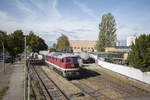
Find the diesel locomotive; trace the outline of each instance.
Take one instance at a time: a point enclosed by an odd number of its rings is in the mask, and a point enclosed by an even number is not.
[[[78,57],[72,54],[66,53],[54,52],[49,53],[45,54],[45,62],[50,68],[59,71],[57,72],[63,76],[63,77],[68,78],[76,77],[80,75],[79,70],[80,70],[78,61]]]

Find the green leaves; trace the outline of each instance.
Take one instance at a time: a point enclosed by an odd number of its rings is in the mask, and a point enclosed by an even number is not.
[[[7,43],[7,33],[1,30],[0,31],[0,52],[2,49],[2,43],[3,43],[5,48],[8,48]]]
[[[8,35],[7,41],[8,47],[8,52],[11,54],[9,55],[16,56],[18,54],[23,52],[24,50],[24,36],[22,30],[17,30],[12,33],[13,34]]]
[[[150,46],[150,35],[146,35],[144,34],[142,35],[138,38],[135,40],[135,45],[134,43],[131,47],[131,50],[129,54],[128,60],[130,65],[132,65],[134,67],[139,69],[143,71],[150,71],[150,59],[149,61],[150,57],[150,48],[149,50]]]
[[[20,53],[22,53],[24,50],[24,37],[25,37],[22,31],[23,30],[17,30],[12,33],[8,35],[7,34],[6,32],[2,31],[0,31],[0,51],[2,48],[1,41],[4,42],[5,50],[7,50],[7,51],[10,55],[14,57]],[[27,45],[28,49],[32,52],[39,52],[41,50],[46,50],[48,47],[43,39],[38,36],[37,36],[32,32],[30,32],[28,36],[27,34]]]
[[[38,36],[36,35],[31,31],[29,34],[28,36],[27,34],[27,45],[30,52],[39,52],[41,50],[47,50],[48,48],[48,47],[44,40]]]
[[[64,52],[72,52],[72,50],[69,43],[68,37],[66,35],[62,34],[57,40],[57,44],[54,43],[53,46],[53,48],[51,48],[51,51],[55,51]]]
[[[57,39],[57,50],[60,51],[65,51],[66,48],[69,47],[70,43],[69,45],[68,37],[63,34]]]
[[[116,25],[114,17],[110,14],[112,13],[107,13],[109,14],[105,14],[102,16],[102,20],[100,24],[99,25],[99,30],[100,30],[97,43],[96,45],[97,51],[104,51],[105,49],[105,47],[111,46],[115,46],[116,44]]]

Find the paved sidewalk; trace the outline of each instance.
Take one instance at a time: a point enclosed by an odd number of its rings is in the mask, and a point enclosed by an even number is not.
[[[10,82],[8,91],[7,91],[6,95],[5,95],[3,100],[23,100],[24,92],[24,87],[23,89],[24,84],[23,86],[24,81],[23,83],[24,77],[24,63],[20,62],[21,63],[17,63],[11,67],[14,67],[14,70],[10,78]]]

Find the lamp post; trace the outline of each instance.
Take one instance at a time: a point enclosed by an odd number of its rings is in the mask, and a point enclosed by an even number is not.
[[[25,49],[25,61],[24,74],[24,100],[26,100],[26,35],[25,38],[25,45],[24,43]]]
[[[30,100],[30,73],[29,73],[29,62],[27,62],[27,46],[26,46],[26,36],[25,36],[25,44],[24,45],[25,45],[25,67],[24,67],[24,76],[25,76],[25,79],[24,79],[24,100],[26,100],[26,88],[28,89],[28,95],[27,96],[28,96],[27,100]],[[28,87],[26,87],[26,78],[28,78]],[[28,65],[27,65],[28,64]],[[28,66],[28,67],[27,67]]]
[[[3,41],[1,41],[3,49],[3,69],[5,73],[5,50]]]

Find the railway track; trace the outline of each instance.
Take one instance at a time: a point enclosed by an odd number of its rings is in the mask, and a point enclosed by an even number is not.
[[[42,94],[44,97],[43,99],[50,100],[50,97],[47,91],[46,92],[46,87],[45,87],[43,82],[39,77],[39,76],[35,70],[36,69],[32,66],[30,66],[31,71],[30,69],[31,72],[30,73],[32,72],[32,74],[30,74],[32,78],[34,81],[38,81],[40,88],[41,86]],[[39,94],[38,95],[39,97]]]
[[[122,83],[116,82],[115,83],[115,78],[104,73],[101,73],[97,71],[96,72],[101,74],[92,78],[99,83],[101,83],[105,85],[107,89],[110,89],[121,95],[121,98],[119,97],[113,98],[113,99],[109,97],[109,96],[102,93],[101,90],[102,89],[95,89],[86,84],[85,83],[78,80],[74,80],[68,81],[82,91],[82,93],[87,95],[92,98],[92,100],[119,100],[119,99],[124,98],[124,99],[129,97],[146,96],[150,96],[150,93],[149,92],[145,90],[134,86],[128,83],[123,83],[125,82],[119,81]],[[87,75],[92,73],[85,72]],[[63,77],[59,75],[59,74],[55,72],[57,74],[61,77],[63,78]]]
[[[95,80],[106,85],[107,87],[108,88],[109,88],[118,93],[124,98],[128,97],[132,97],[136,96],[134,97],[139,96],[150,96],[150,92],[147,91],[143,89],[137,87],[128,83],[122,82],[123,81],[118,82],[114,82],[113,79],[115,80],[115,78],[107,75],[108,74],[103,73],[99,76],[94,77]],[[101,72],[95,71],[99,73]]]
[[[82,82],[75,80],[71,81],[71,83],[77,87],[82,91],[91,97],[96,100],[112,100],[112,99],[101,93],[99,89],[96,90],[91,87],[87,85]]]
[[[93,99],[91,100],[114,100],[110,98],[103,94],[98,90],[96,90],[89,86],[85,84],[84,83],[77,80],[70,81],[72,80],[69,81],[63,77],[58,73],[53,70],[51,71],[53,71],[59,76],[66,80],[71,84],[72,84],[80,90],[82,91],[82,93],[87,95],[91,98]]]
[[[32,66],[31,69],[34,73],[38,79],[39,82],[45,96],[46,100],[70,100],[68,98],[59,88],[50,78],[51,77],[47,77],[49,76],[40,68],[38,67],[40,66]]]
[[[113,99],[103,94],[102,94],[100,89],[96,89],[96,90],[90,87],[84,83],[77,80],[70,82],[80,89],[95,99],[110,100],[117,100],[123,98],[126,99],[124,98],[133,97],[148,96],[150,96],[150,92],[149,92],[145,90],[135,86],[128,83],[127,83],[120,81],[120,84],[118,81],[118,83],[114,81],[115,79],[115,78],[108,75],[104,73],[99,73],[101,72],[95,71],[101,75],[99,75],[92,78],[99,83],[101,83],[106,86],[107,89],[110,89],[121,95],[121,98],[119,97],[117,97]],[[84,73],[88,75],[92,73],[86,72]]]

